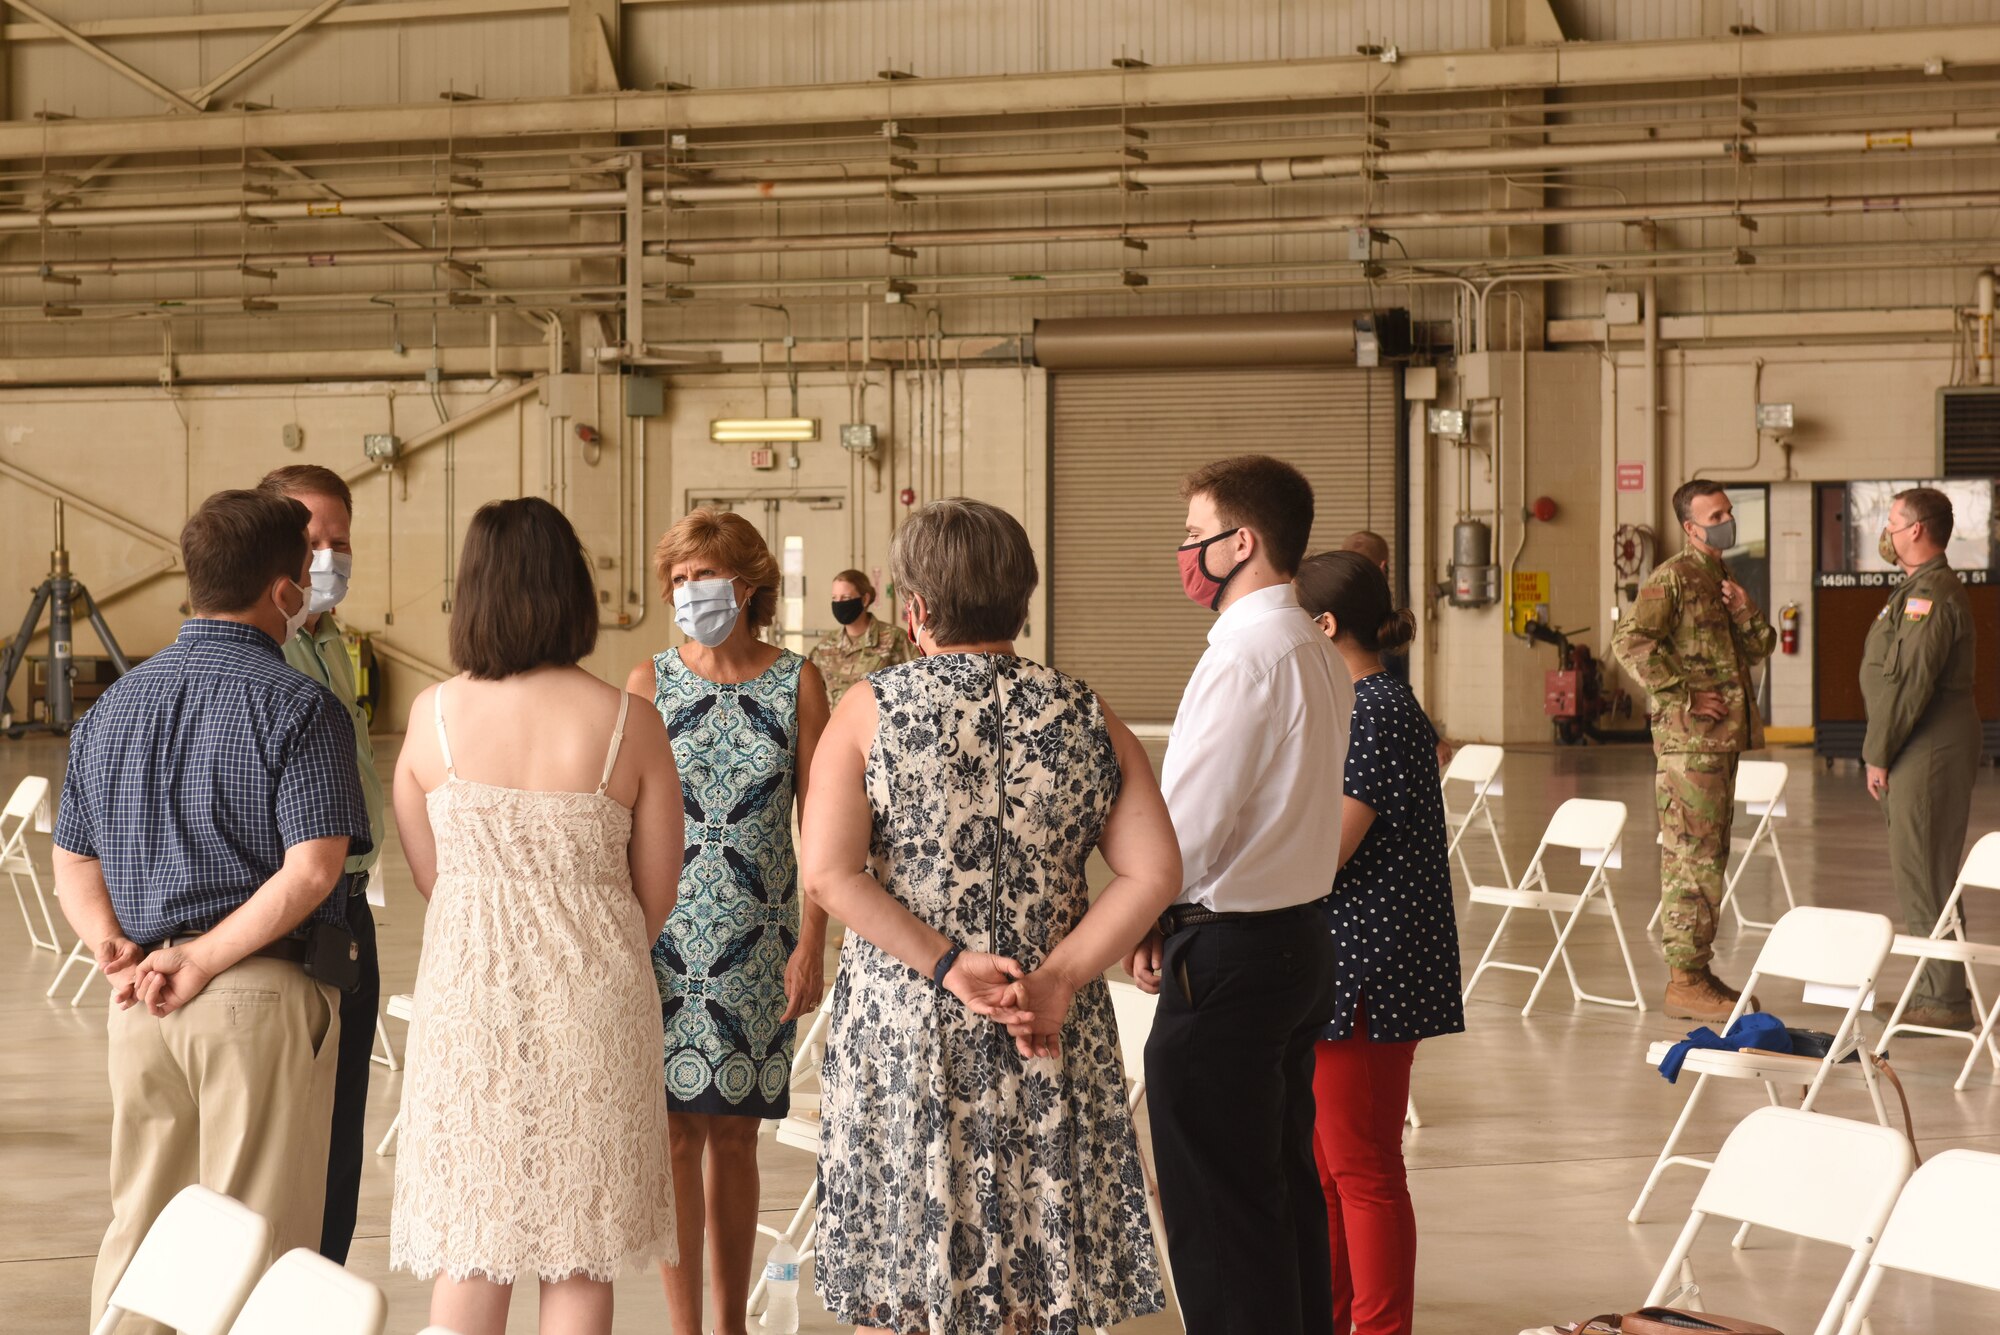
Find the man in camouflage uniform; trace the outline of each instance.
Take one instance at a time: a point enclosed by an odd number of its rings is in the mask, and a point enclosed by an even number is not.
[[[1863,752],[1869,791],[1881,804],[1887,824],[1892,878],[1909,934],[1928,936],[1955,882],[1963,850],[1981,747],[1981,726],[1974,702],[1975,636],[1968,596],[1944,554],[1954,526],[1950,500],[1934,488],[1913,488],[1895,497],[1880,543],[1881,555],[1901,568],[1905,576],[1882,608],[1867,638],[1859,677],[1868,716]],[[1974,1018],[1963,968],[1956,964],[1933,960],[1925,965],[1904,1022],[1937,1029],[1970,1030]]]
[[[1776,633],[1722,564],[1721,553],[1735,544],[1735,525],[1729,500],[1721,483],[1697,479],[1678,488],[1672,501],[1688,545],[1653,571],[1612,638],[1612,652],[1628,674],[1648,691],[1657,763],[1656,798],[1662,837],[1662,941],[1670,975],[1663,1008],[1668,1017],[1718,1022],[1727,1018],[1740,994],[1717,979],[1709,968],[1728,856],[1739,753],[1763,746],[1762,721],[1752,698],[1752,670],[1775,649]]]

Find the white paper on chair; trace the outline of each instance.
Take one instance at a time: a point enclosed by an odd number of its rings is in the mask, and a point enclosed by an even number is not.
[[[371,873],[365,889],[366,902],[371,906],[377,908],[386,907],[385,877],[379,864]]]
[[[1746,813],[1753,817],[1761,817],[1768,813],[1780,818],[1786,817],[1787,813],[1785,800],[1781,797],[1777,800],[1774,811],[1771,804],[1763,802],[1749,802],[1745,804]]]
[[[1607,869],[1622,869],[1622,841],[1621,844],[1612,848],[1607,858],[1601,849],[1579,849],[1579,860],[1581,865],[1594,867],[1598,865],[1601,857],[1604,865]]]
[[[45,792],[34,813],[33,828],[37,834],[52,834],[53,826],[51,804]]]
[[[1856,989],[1809,983],[1803,986],[1802,999],[1804,1003],[1822,1005],[1844,1010],[1852,1005],[1856,996]],[[1872,1011],[1876,1003],[1875,993],[1871,990],[1861,1002],[1862,1012]]]
[[[1484,790],[1485,795],[1489,797],[1504,796],[1504,782],[1500,776],[1496,775],[1488,783]]]

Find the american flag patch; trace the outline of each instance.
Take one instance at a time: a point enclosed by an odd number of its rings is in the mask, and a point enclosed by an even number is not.
[[[1911,597],[1907,602],[1905,608],[1905,617],[1910,620],[1921,620],[1932,611],[1932,599]]]

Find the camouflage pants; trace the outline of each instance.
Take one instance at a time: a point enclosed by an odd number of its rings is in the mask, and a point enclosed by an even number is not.
[[[1700,970],[1708,965],[1715,936],[1729,850],[1738,754],[1730,753],[1668,753],[1657,755],[1656,798],[1661,836],[1662,943],[1667,964],[1673,969]]]

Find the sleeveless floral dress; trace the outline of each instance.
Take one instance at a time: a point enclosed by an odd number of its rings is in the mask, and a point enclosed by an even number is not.
[[[1164,1306],[1110,994],[1101,977],[1076,993],[1056,1059],[1022,1060],[1006,1031],[867,941],[851,934],[844,944],[832,998],[823,1082],[817,1292],[838,1322],[933,1335],[990,1335],[1011,1315],[1019,1328],[1069,1335],[1160,1310]],[[969,949],[999,951],[1033,970],[1088,909],[1085,865],[1120,789],[1120,768],[1097,700],[1087,687],[1050,669],[1009,656],[946,654],[886,669],[869,676],[880,717],[864,775],[874,822],[870,863],[875,878],[914,914]]]
[[[800,908],[791,821],[797,741],[797,694],[804,658],[787,650],[760,676],[744,683],[716,684],[688,668],[676,649],[655,656],[656,704],[666,723],[682,784],[686,846],[678,900],[652,952],[664,1031],[664,1074],[669,1106],[675,1111],[772,1119],[787,1115],[796,1021],[779,1022],[786,1008],[783,972],[799,936]]]
[[[408,1049],[391,1223],[390,1264],[424,1278],[481,1276],[501,1284],[532,1275],[551,1282],[579,1275],[610,1282],[622,1268],[675,1259],[675,1215],[666,1141],[667,1108],[657,1081],[658,1011],[647,967],[645,927],[628,868],[631,810],[607,794],[631,697],[624,695],[601,782],[596,792],[527,791],[463,780],[452,765],[440,686],[434,716],[448,779],[426,797],[439,868],[425,922]]]

